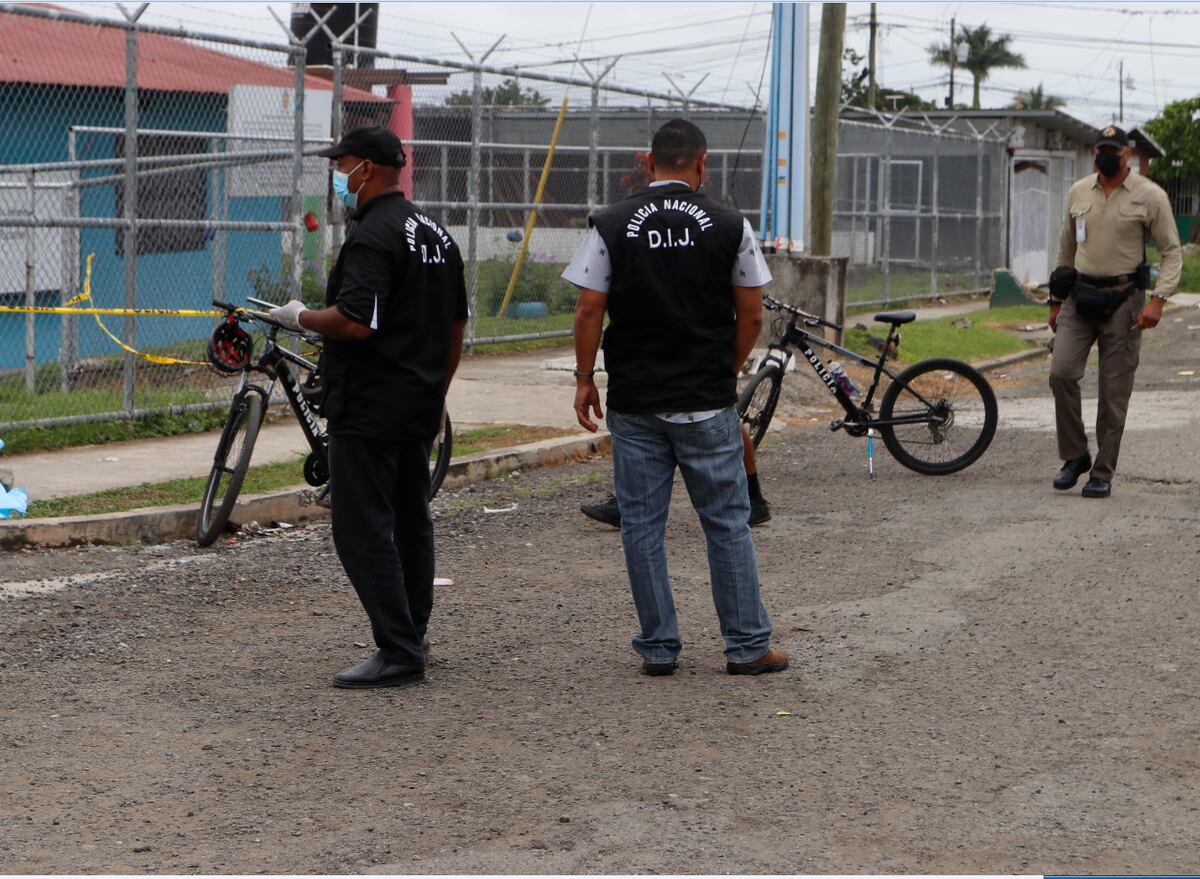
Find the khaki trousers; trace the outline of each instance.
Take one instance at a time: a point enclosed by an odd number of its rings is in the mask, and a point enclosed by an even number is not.
[[[1086,321],[1077,314],[1074,300],[1070,298],[1062,305],[1053,345],[1050,384],[1055,400],[1057,436],[1060,459],[1067,461],[1081,457],[1088,452],[1088,442],[1082,419],[1080,384],[1092,346],[1099,342],[1099,401],[1096,425],[1097,450],[1091,476],[1111,481],[1115,472],[1136,370],[1139,362],[1141,334],[1133,325],[1144,302],[1144,293],[1136,290],[1110,319],[1103,322]]]

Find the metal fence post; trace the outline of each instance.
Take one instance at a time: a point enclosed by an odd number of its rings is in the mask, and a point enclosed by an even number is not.
[[[590,129],[588,159],[587,200],[589,213],[594,213],[598,206],[597,187],[599,148],[600,114],[600,86],[602,81],[612,70],[619,59],[619,56],[611,61],[605,68],[591,78],[589,123]]]
[[[35,315],[30,312],[25,315],[24,330],[25,361],[24,366],[26,392],[32,396],[36,391],[36,336]],[[25,231],[25,305],[29,308],[36,307],[35,279],[36,230],[32,225]],[[28,214],[32,221],[36,214],[36,185],[35,172],[30,170],[26,172],[26,188],[28,200]]]
[[[444,204],[449,201],[449,147],[443,144],[440,149],[440,153],[441,159],[439,187],[440,193],[440,201]],[[448,209],[442,207],[443,226],[449,222],[447,218],[449,214]]]
[[[291,256],[290,275],[292,298],[303,299],[302,291],[303,235],[302,230],[303,208],[302,183],[303,169],[306,49],[303,44],[293,52],[295,68],[295,80],[292,173],[291,202],[289,214],[294,228],[290,235],[290,252]]]
[[[590,106],[589,121],[590,131],[588,156],[587,201],[589,213],[595,212],[597,205],[597,180],[599,133],[599,86],[600,80],[598,76],[592,80],[590,92]]]
[[[937,263],[940,230],[939,203],[940,149],[941,136],[940,132],[936,132],[934,138],[934,145],[932,163],[932,203],[930,269],[931,295],[937,298],[939,280]]]
[[[79,265],[79,230],[63,227],[61,238],[62,278],[59,304],[65,306],[74,296],[78,287]],[[59,386],[65,392],[70,390],[77,356],[76,317],[64,314],[60,320],[59,366],[60,373]],[[80,189],[72,184],[63,189],[62,210],[64,218],[77,217],[79,213]],[[68,154],[71,160],[75,159],[76,143],[76,134],[72,127],[68,132]]]
[[[126,18],[124,116],[125,120],[124,163],[124,217],[127,222],[124,231],[124,307],[131,310],[137,307],[138,234],[137,215],[137,139],[138,117],[137,56],[137,21],[149,4],[143,2],[132,14],[121,8]],[[137,362],[133,354],[126,352],[124,356],[123,381],[123,411],[132,418],[136,408],[135,393]],[[136,318],[132,315],[126,315],[123,322],[124,341],[131,347],[136,347]]]
[[[468,208],[467,213],[468,239],[467,246],[467,271],[466,284],[469,302],[469,318],[466,336],[470,347],[476,335],[477,309],[477,231],[479,210],[480,170],[480,129],[482,117],[482,71],[476,68],[473,72],[471,125],[471,142],[469,160],[467,187]]]
[[[476,62],[475,57],[452,32],[454,38],[473,63],[472,73],[471,140],[468,180],[467,224],[468,228],[466,283],[469,303],[469,315],[466,336],[468,350],[472,350],[476,336],[478,267],[477,262],[477,238],[479,214],[480,178],[480,153],[482,114],[482,65],[505,38],[503,34]]]
[[[975,286],[977,290],[982,284],[982,263],[983,199],[983,135],[976,134],[977,145],[976,172],[976,205],[975,214],[976,218],[974,250],[974,264]]]
[[[882,214],[882,295],[884,302],[890,302],[890,277],[891,231],[890,213],[891,209],[891,167],[893,140],[893,129],[888,125],[885,136],[885,154],[879,178]]]
[[[340,43],[334,42],[332,46],[332,105],[331,136],[334,143],[340,142],[343,134],[343,71],[344,53]],[[344,239],[344,218],[341,204],[335,198],[330,188],[327,204],[327,215],[330,226],[331,244],[331,255],[336,259]]]

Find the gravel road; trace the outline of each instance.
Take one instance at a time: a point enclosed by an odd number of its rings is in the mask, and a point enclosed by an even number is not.
[[[617,533],[581,518],[576,507],[608,488],[604,459],[485,483],[438,499],[439,574],[455,581],[437,593],[428,684],[402,691],[334,691],[328,677],[365,655],[366,623],[321,524],[201,550],[188,543],[5,554],[0,593],[0,872],[923,872],[1188,872],[1200,862],[1200,735],[1197,574],[1200,569],[1200,456],[1195,439],[1200,376],[1179,376],[1200,361],[1190,310],[1147,338],[1121,469],[1108,502],[1050,490],[1057,461],[1042,360],[991,376],[1001,394],[1001,427],[989,453],[967,472],[941,479],[916,475],[883,456],[876,481],[868,481],[864,442],[827,432],[813,378],[796,373],[785,385],[791,424],[766,441],[760,463],[775,519],[754,532],[777,643],[793,651],[791,671],[755,679],[725,676],[698,525],[679,490],[667,540],[686,645],[677,676],[645,679],[627,642],[635,625]]]

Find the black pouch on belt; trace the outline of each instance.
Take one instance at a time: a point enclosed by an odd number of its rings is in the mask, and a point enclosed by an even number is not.
[[[1075,304],[1076,313],[1083,319],[1096,322],[1107,321],[1120,308],[1137,287],[1136,281],[1118,285],[1100,287],[1078,279],[1071,294]]]

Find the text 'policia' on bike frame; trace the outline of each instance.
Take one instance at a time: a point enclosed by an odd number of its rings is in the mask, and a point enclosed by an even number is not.
[[[764,295],[764,307],[789,315],[777,342],[771,343],[755,375],[739,395],[738,409],[756,447],[764,437],[778,403],[783,376],[794,347],[798,349],[847,415],[830,423],[831,431],[844,430],[849,436],[862,437],[878,431],[892,455],[905,466],[922,474],[939,475],[957,472],[981,457],[993,438],[998,418],[995,394],[979,371],[955,359],[924,360],[896,374],[884,365],[900,343],[898,327],[915,319],[913,312],[879,313],[875,320],[889,324],[888,335],[876,362],[801,328],[801,323],[810,328],[827,327],[839,332],[843,327]],[[822,347],[874,370],[871,384],[861,404],[855,402],[813,348]],[[881,398],[878,416],[874,411],[873,400],[883,374],[891,381]]]

